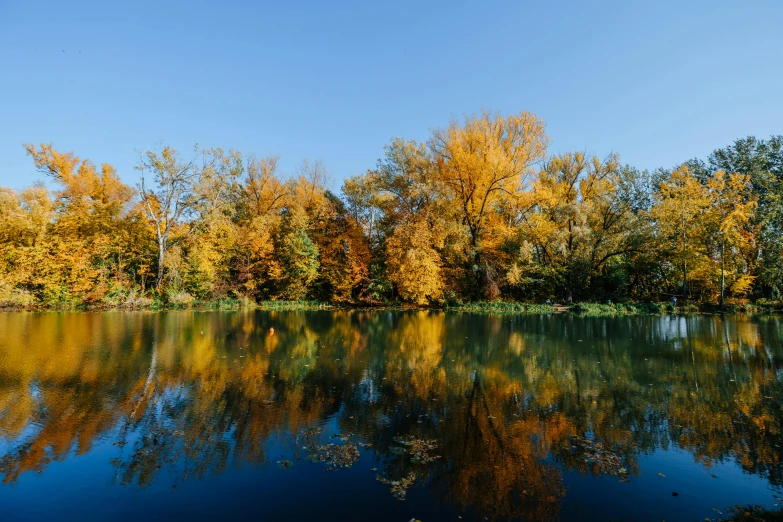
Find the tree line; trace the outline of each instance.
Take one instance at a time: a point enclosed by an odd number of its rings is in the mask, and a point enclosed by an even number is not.
[[[642,170],[623,164],[615,153],[601,159],[581,152],[549,155],[544,121],[527,112],[507,116],[483,111],[435,130],[427,142],[393,138],[375,168],[345,180],[340,195],[328,190],[328,172],[321,161],[304,162],[294,176],[281,175],[277,157],[258,157],[220,148],[197,148],[187,154],[166,146],[139,154],[137,186],[125,185],[110,164],[98,165],[45,144],[24,146],[37,169],[57,185],[52,191],[40,183],[20,191],[0,187],[0,306],[143,306],[155,303],[176,305],[224,299],[261,300],[314,300],[337,303],[381,303],[403,301],[422,305],[472,301],[660,301],[676,297],[712,303],[782,299],[783,290],[783,136],[742,138],[702,160],[692,159],[672,169]]]

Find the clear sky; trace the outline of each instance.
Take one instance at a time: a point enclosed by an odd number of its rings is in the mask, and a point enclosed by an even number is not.
[[[372,169],[392,136],[426,140],[432,128],[446,125],[450,119],[485,108],[510,113],[527,109],[546,121],[552,152],[581,150],[600,155],[618,151],[626,163],[650,169],[704,156],[748,133],[762,137],[783,133],[783,0],[573,1],[445,2],[357,0],[254,2],[224,1],[72,1],[0,0],[0,185],[22,188],[40,179],[22,149],[23,142],[48,142],[97,163],[112,162],[126,182],[135,183],[136,152],[162,142],[187,150],[196,143],[263,155],[280,155],[283,173],[292,173],[304,157],[323,159],[338,189],[342,178]]]

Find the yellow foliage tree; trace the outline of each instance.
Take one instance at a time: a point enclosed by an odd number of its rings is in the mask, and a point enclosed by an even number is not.
[[[710,229],[716,237],[711,238],[720,267],[719,302],[723,306],[727,275],[729,280],[728,285],[731,293],[735,296],[743,296],[750,292],[755,278],[751,273],[749,260],[753,260],[755,243],[753,231],[748,229],[757,205],[756,199],[750,192],[750,176],[736,173],[728,174],[723,171],[717,171],[704,183],[713,201],[709,209]]]
[[[443,288],[441,277],[440,255],[435,248],[443,245],[437,243],[437,234],[434,234],[428,221],[424,219],[414,219],[408,222],[398,226],[386,243],[386,250],[388,261],[389,279],[396,285],[400,295],[403,299],[412,301],[418,304],[425,304],[429,301],[436,300],[441,296]]]
[[[708,190],[696,177],[688,166],[683,166],[673,171],[669,179],[662,182],[652,212],[667,255],[681,271],[681,291],[684,296],[688,296],[694,284],[701,286],[708,285],[711,278],[711,260],[705,245],[704,237],[707,227],[709,209],[713,202]]]
[[[39,289],[44,299],[51,302],[81,301],[91,303],[103,302],[113,294],[126,292],[129,285],[122,254],[129,248],[124,241],[128,236],[124,233],[126,212],[134,194],[133,189],[122,182],[111,165],[103,164],[99,170],[88,160],[81,160],[73,154],[59,152],[50,145],[43,144],[38,147],[28,143],[25,148],[39,171],[52,178],[59,186],[51,229],[42,252],[46,260],[41,266],[34,283]]]
[[[486,112],[479,115],[467,117],[462,125],[454,120],[447,129],[436,130],[430,143],[437,167],[436,174],[436,189],[443,193],[458,220],[466,229],[469,236],[468,261],[473,272],[483,274],[485,280],[492,271],[487,259],[482,259],[482,254],[490,254],[500,244],[501,239],[489,233],[490,229],[498,230],[492,217],[507,207],[519,204],[523,196],[525,181],[532,172],[533,164],[544,157],[548,141],[544,131],[544,123],[534,115],[526,112],[506,117]],[[483,283],[485,297],[496,297],[495,282],[489,279]]]
[[[523,281],[540,271],[543,265],[556,274],[568,300],[577,287],[587,288],[604,267],[616,258],[635,249],[632,238],[638,234],[629,205],[618,196],[617,184],[620,173],[619,157],[611,154],[603,161],[596,157],[591,158],[582,153],[568,153],[551,157],[539,172],[531,192],[532,210],[524,213],[519,228],[522,240],[518,261],[510,275],[512,280]]]

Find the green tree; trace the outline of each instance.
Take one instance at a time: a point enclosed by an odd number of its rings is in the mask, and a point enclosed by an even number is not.
[[[276,251],[276,256],[279,261],[281,270],[279,281],[280,288],[279,297],[294,300],[304,299],[318,274],[319,264],[319,253],[318,248],[311,239],[308,233],[309,221],[306,212],[300,207],[294,206],[285,210],[282,220]]]
[[[617,156],[612,155],[602,161],[595,157],[589,158],[581,153],[570,153],[551,157],[539,172],[531,194],[535,204],[533,211],[526,214],[519,228],[521,246],[512,271],[507,275],[511,284],[527,283],[543,275],[555,278],[551,287],[568,300],[573,296],[597,298],[612,292],[609,286],[610,275],[623,257],[639,251],[641,247],[637,239],[641,233],[639,221],[633,211],[633,202],[623,197],[617,186],[626,181]]]

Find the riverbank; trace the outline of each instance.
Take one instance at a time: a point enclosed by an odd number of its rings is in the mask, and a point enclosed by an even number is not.
[[[315,301],[267,301],[257,302],[250,299],[225,299],[213,301],[192,301],[185,303],[166,303],[159,300],[149,300],[113,305],[91,305],[81,304],[0,306],[0,311],[68,311],[149,310],[154,311],[177,310],[225,311],[240,310],[274,310],[278,311],[311,310],[440,310],[449,312],[495,314],[541,314],[564,313],[588,317],[599,317],[629,315],[700,314],[783,314],[783,302],[727,304],[721,306],[714,304],[686,304],[675,307],[665,302],[629,303],[601,303],[581,302],[569,305],[559,304],[544,304],[498,301],[492,302],[446,303],[439,305],[421,306],[398,302],[394,303],[330,303]]]
[[[782,303],[758,304],[727,304],[722,307],[714,304],[686,304],[675,307],[665,302],[631,303],[599,303],[581,302],[570,305],[555,304],[549,305],[497,302],[480,302],[474,303],[444,306],[444,310],[463,312],[492,313],[524,313],[531,314],[564,313],[588,317],[598,317],[628,315],[698,314],[739,314],[743,313],[764,314],[783,313],[783,307]]]

